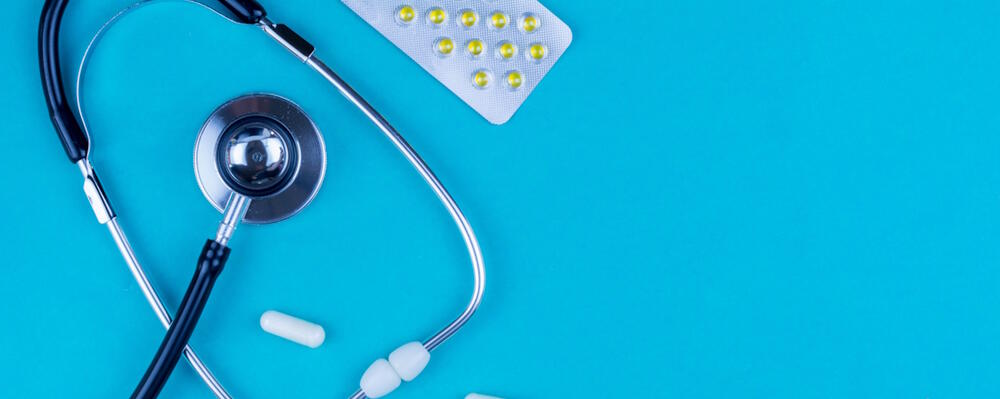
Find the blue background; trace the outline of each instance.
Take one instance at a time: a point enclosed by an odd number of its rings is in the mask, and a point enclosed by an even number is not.
[[[998,2],[832,1],[544,1],[575,30],[575,43],[509,124],[492,127],[337,1],[289,0],[266,3],[274,19],[291,25],[316,44],[322,56],[391,120],[431,164],[467,212],[483,243],[489,278],[485,302],[469,326],[437,351],[425,374],[393,395],[400,398],[457,398],[474,391],[515,398],[640,396],[700,398],[747,397],[827,398],[840,397],[968,398],[1000,396],[1000,271],[1000,135]],[[468,260],[451,222],[423,183],[378,131],[326,84],[256,30],[227,24],[195,6],[173,3],[150,6],[121,22],[99,47],[84,88],[95,143],[93,158],[145,266],[171,308],[179,302],[203,240],[212,234],[220,216],[202,197],[191,170],[193,141],[207,114],[226,100],[251,91],[273,92],[293,99],[315,118],[325,136],[330,161],[326,181],[316,201],[299,216],[277,225],[240,227],[231,261],[191,343],[236,397],[343,397],[353,391],[365,366],[404,342],[423,339],[456,316],[470,293]],[[80,189],[80,174],[66,160],[48,121],[39,85],[36,54],[37,0],[7,3],[2,53],[5,182],[0,334],[0,397],[122,397],[133,389],[163,334],[103,227],[97,225]],[[92,32],[128,0],[80,0],[71,4],[63,35],[64,69],[73,71]],[[261,332],[256,320],[267,308],[285,311],[325,325],[328,337],[322,348],[310,350]],[[187,365],[181,364],[164,392],[170,398],[211,396]]]

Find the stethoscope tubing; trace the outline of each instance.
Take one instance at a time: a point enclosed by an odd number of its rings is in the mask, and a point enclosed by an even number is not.
[[[107,205],[108,214],[106,226],[130,272],[150,306],[164,328],[169,329],[173,321],[170,311],[164,304],[160,296],[147,275],[116,215]],[[74,86],[76,109],[82,131],[86,138],[86,143],[91,143],[92,139],[84,108],[85,104],[82,97],[82,86],[90,60],[101,40],[111,27],[132,12],[153,3],[167,0],[140,0],[120,10],[103,24],[90,40],[84,52],[78,67]],[[231,395],[189,344],[183,347],[183,355],[194,370],[217,399],[232,399]],[[77,163],[85,179],[96,175],[87,155]],[[235,24],[240,24],[221,12],[205,4],[195,0],[171,0],[198,5]]]
[[[190,338],[207,302],[209,296],[230,254],[230,249],[223,244],[211,239],[206,242],[200,255],[195,273],[177,311],[177,317],[170,326],[152,362],[131,396],[132,399],[156,398],[169,378]]]
[[[485,263],[479,243],[471,224],[447,189],[422,158],[388,121],[349,85],[313,53],[300,54],[294,43],[280,40],[282,32],[275,31],[279,26],[262,17],[257,25],[281,44],[300,57],[304,63],[318,73],[373,122],[418,172],[438,198],[453,220],[461,235],[473,267],[473,291],[470,299],[460,315],[436,333],[422,343],[428,351],[433,351],[465,325],[481,304],[485,286]],[[118,248],[144,295],[163,325],[169,329],[171,317],[148,278],[118,221],[118,217],[108,207],[109,217],[106,224]],[[81,61],[76,83],[76,102],[83,133],[89,145],[90,136],[86,124],[82,99],[82,83],[88,60],[96,45],[109,27],[130,12],[154,0],[142,0],[122,10],[101,27],[88,46]],[[201,360],[190,346],[185,346],[183,352],[188,361],[218,399],[227,399],[231,397],[207,366]],[[86,155],[77,162],[85,177],[96,176]],[[230,20],[227,16],[204,4],[193,0],[178,0],[201,5]],[[356,399],[366,397],[359,389],[350,397]]]

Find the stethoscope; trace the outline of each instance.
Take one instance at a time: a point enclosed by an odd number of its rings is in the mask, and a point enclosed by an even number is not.
[[[173,320],[140,265],[89,159],[90,140],[80,99],[80,85],[88,56],[105,30],[126,12],[152,0],[144,0],[121,12],[104,25],[88,46],[77,77],[77,119],[62,83],[59,54],[59,35],[61,20],[69,0],[45,0],[39,30],[39,56],[43,87],[54,127],[70,160],[78,166],[84,178],[83,189],[99,222],[106,226],[139,286],[167,332],[153,360],[133,394],[132,398],[153,398],[158,395],[182,354],[218,398],[232,398],[187,343],[230,252],[228,244],[239,223],[272,223],[291,217],[308,204],[319,189],[325,169],[325,150],[320,132],[305,113],[291,101],[277,96],[253,94],[234,99],[216,109],[202,128],[195,146],[195,166],[199,184],[206,196],[224,214],[214,239],[207,240],[199,257],[196,271]],[[471,299],[459,316],[425,341],[405,343],[386,357],[372,363],[363,374],[359,389],[350,398],[381,397],[419,375],[429,360],[431,352],[466,324],[481,303],[485,282],[484,261],[477,239],[468,221],[452,197],[424,161],[383,116],[316,56],[312,45],[285,25],[271,22],[262,6],[253,0],[220,0],[222,10],[202,4],[237,23],[257,26],[324,78],[371,120],[409,161],[438,197],[455,222],[464,241],[473,265],[474,286]]]

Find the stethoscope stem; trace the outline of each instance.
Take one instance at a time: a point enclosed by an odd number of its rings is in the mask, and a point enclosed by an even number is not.
[[[224,246],[228,244],[236,228],[243,219],[251,203],[251,199],[236,192],[232,192],[228,200],[224,212],[224,216],[219,226],[215,241]]]
[[[187,344],[207,303],[212,290],[229,257],[230,249],[227,245],[237,227],[243,219],[251,202],[251,198],[233,191],[230,196],[214,240],[207,240],[198,259],[196,271],[182,300],[176,318],[169,326],[167,334],[149,367],[132,396],[133,399],[149,399],[156,398],[172,372],[181,355],[188,350]]]

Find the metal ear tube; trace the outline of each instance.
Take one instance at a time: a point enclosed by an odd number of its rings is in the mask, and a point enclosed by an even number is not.
[[[465,325],[479,307],[485,288],[485,272],[484,261],[478,241],[469,222],[448,191],[426,163],[392,125],[358,93],[315,55],[312,46],[306,42],[297,40],[302,38],[287,28],[280,28],[265,17],[259,23],[264,31],[321,75],[345,97],[372,121],[406,158],[428,184],[451,215],[463,237],[473,266],[473,289],[472,296],[465,308],[459,316],[435,334],[422,343],[427,352],[431,352]],[[350,396],[354,399],[367,397],[363,383],[361,388]]]

